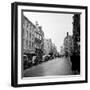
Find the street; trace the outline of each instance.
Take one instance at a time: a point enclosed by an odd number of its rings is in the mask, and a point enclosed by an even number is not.
[[[34,66],[28,69],[23,72],[24,77],[32,77],[43,76],[47,76],[60,75],[72,75],[71,64],[69,59],[64,57],[60,58],[57,58],[52,60],[46,61],[48,62],[44,62],[36,66]]]

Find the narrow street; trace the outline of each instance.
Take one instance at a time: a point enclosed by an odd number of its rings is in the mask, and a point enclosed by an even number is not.
[[[47,76],[60,75],[71,75],[72,73],[71,67],[71,63],[70,63],[69,59],[68,59],[64,57],[62,58],[58,58],[51,60],[50,60],[46,62],[44,62],[36,66],[34,66],[24,71],[24,77],[30,77],[43,76]]]

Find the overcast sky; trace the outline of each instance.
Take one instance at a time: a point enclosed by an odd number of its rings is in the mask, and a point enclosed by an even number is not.
[[[72,16],[74,15],[72,14],[67,14],[57,13],[59,14],[55,13],[45,13],[31,12],[24,12],[24,14],[31,22],[35,24],[36,21],[38,21],[38,23],[41,27],[42,25],[42,29],[44,32],[45,38],[47,39],[51,39],[52,41],[56,46],[58,51],[60,52],[60,48],[63,44],[65,36],[66,38],[66,34],[68,31],[70,35],[72,35],[72,31],[73,27],[72,28],[73,24],[72,26],[73,19]]]

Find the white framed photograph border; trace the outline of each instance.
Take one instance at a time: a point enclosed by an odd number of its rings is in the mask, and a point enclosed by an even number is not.
[[[11,59],[12,63],[11,68],[12,69],[11,76],[11,85],[15,87],[24,86],[28,86],[45,85],[49,85],[53,84],[52,85],[58,84],[75,83],[82,83],[87,82],[87,7],[85,6],[77,6],[63,5],[47,4],[34,3],[30,3],[14,2],[16,3],[12,3],[12,61]],[[71,75],[63,76],[65,75],[61,76],[52,76],[38,77],[34,77],[22,78],[21,65],[22,65],[21,60],[21,26],[22,28],[21,21],[21,16],[22,10],[26,10],[26,11],[30,10],[35,11],[44,11],[49,12],[49,11],[53,12],[70,13],[80,13],[81,15],[80,27],[81,33],[81,37],[80,35],[81,41],[81,46],[80,53],[81,51],[80,58],[81,56],[80,68],[81,66],[80,71],[80,75]]]

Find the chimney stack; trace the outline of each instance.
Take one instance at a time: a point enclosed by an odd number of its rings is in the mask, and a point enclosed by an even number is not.
[[[36,26],[38,26],[39,25],[37,20],[36,22]]]
[[[69,36],[69,33],[67,31],[67,36]]]

